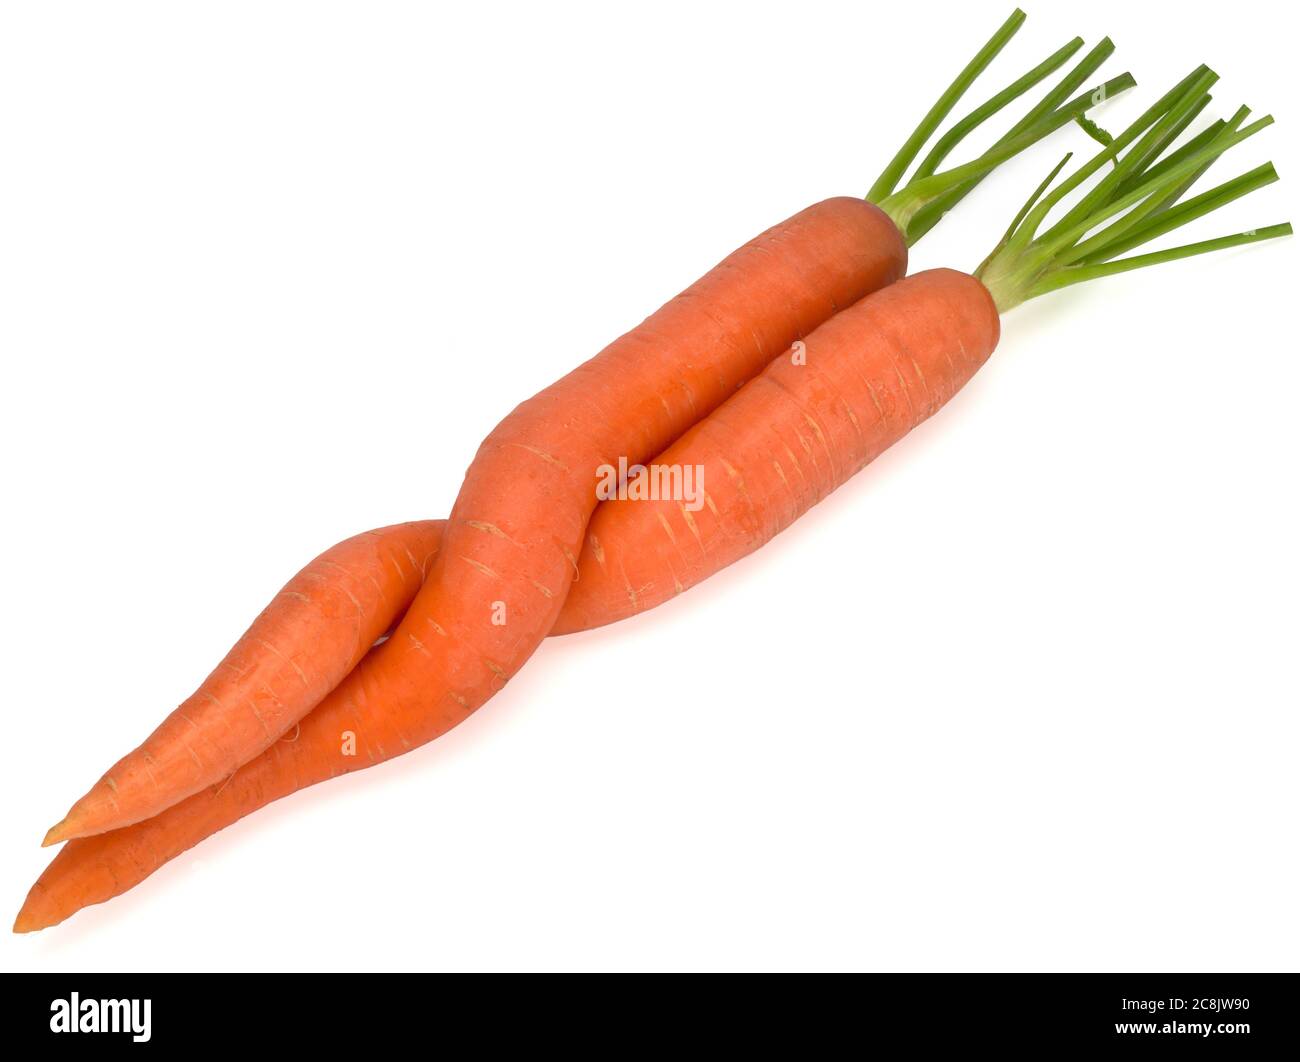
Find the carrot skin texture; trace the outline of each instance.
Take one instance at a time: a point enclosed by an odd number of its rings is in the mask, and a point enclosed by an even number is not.
[[[693,513],[679,500],[612,500],[601,505],[587,528],[581,576],[572,589],[552,634],[572,633],[611,623],[659,605],[759,548],[946,403],[990,356],[1000,336],[1000,323],[990,295],[979,281],[957,270],[935,269],[910,276],[837,315],[810,335],[798,361],[793,353],[775,359],[764,372],[655,459],[659,465],[703,468],[704,505]]]
[[[946,401],[988,357],[1000,336],[996,311],[984,287],[966,275],[940,269],[911,278],[868,300],[887,308],[855,307],[807,339],[807,368],[818,372],[790,378],[794,407],[782,400],[768,407],[791,431],[803,425],[802,468],[810,483],[798,494],[768,482],[763,497],[774,515],[757,520],[749,499],[731,479],[734,497],[720,491],[719,513],[736,516],[733,529],[721,520],[707,531],[719,547],[707,554],[713,569],[752,550],[850,475],[851,471]],[[294,741],[279,741],[228,780],[131,827],[68,842],[33,886],[14,928],[24,932],[54,925],[84,906],[104,901],[132,887],[169,860],[252,811],[308,785],[369,764],[413,746],[427,731],[404,730],[403,721],[351,699],[331,696],[302,719]],[[708,447],[721,447],[736,470],[757,468],[775,452],[771,438],[729,417],[717,422],[737,433],[734,437],[689,434],[672,448],[683,459],[708,465]],[[342,754],[345,735],[367,732],[372,750],[365,757]],[[416,532],[435,547],[443,523],[427,520]],[[650,502],[630,503],[648,527],[659,523]],[[616,587],[604,616],[618,606],[633,614],[626,594]],[[817,434],[802,414],[817,418],[827,451],[817,454]],[[584,554],[579,583],[591,576],[599,562]],[[762,383],[756,395],[779,394],[780,387]],[[845,347],[849,357],[835,358],[831,340]],[[853,383],[841,361],[858,364]],[[875,431],[864,401],[874,410],[880,402]],[[381,651],[376,649],[357,669],[364,669]],[[712,573],[707,567],[693,570],[701,579]],[[847,381],[843,394],[834,393],[842,377]],[[634,537],[648,533],[627,523]],[[762,477],[750,472],[756,490]]]
[[[549,631],[572,579],[585,523],[594,507],[595,466],[621,455],[650,456],[731,395],[784,347],[863,295],[896,281],[906,271],[907,246],[894,224],[876,205],[841,196],[815,204],[753,239],[641,324],[578,369],[515,409],[482,444],[451,514],[447,544],[406,619],[377,660],[342,694],[369,703],[396,703],[398,712],[424,712],[439,734],[482,704],[518,669]],[[116,829],[147,818],[226,776],[270,744],[346,677],[382,630],[372,630],[376,616],[394,612],[352,579],[343,614],[356,620],[358,650],[347,659],[292,607],[262,616],[207,682],[140,747],[119,761],[46,836],[46,844]],[[401,668],[424,672],[420,681],[389,680]],[[294,632],[311,627],[318,641],[297,639]],[[340,673],[320,665],[323,658],[348,666]],[[429,688],[441,691],[427,704],[422,695]]]
[[[512,411],[481,443],[450,514],[440,549],[428,577],[392,636],[369,655],[313,713],[336,734],[355,735],[356,756],[300,743],[291,750],[298,776],[317,780],[383,760],[437,737],[462,721],[501,688],[549,634],[575,576],[583,533],[596,503],[597,468],[625,456],[634,462],[651,456],[724,401],[790,343],[866,293],[894,282],[906,269],[906,249],[894,223],[872,205],[844,197],[818,203],[755,238],[602,352]]]
[[[173,711],[143,744],[117,762],[45,837],[46,845],[85,833],[119,828],[144,819],[181,799],[219,782],[274,742],[339,683],[368,651],[396,611],[407,607],[437,552],[423,523],[366,532],[332,546],[291,578],[194,694]]]
[[[514,410],[483,440],[449,516],[443,544],[428,579],[372,669],[361,669],[354,692],[362,703],[385,703],[396,717],[415,716],[416,733],[399,738],[426,741],[465,718],[504,685],[550,632],[574,577],[585,526],[596,505],[596,470],[624,458],[635,463],[653,455],[729,397],[789,344],[865,294],[893,282],[906,270],[906,247],[893,222],[870,204],[844,197],[816,204],[750,242],[601,353]],[[402,677],[391,689],[389,674]]]

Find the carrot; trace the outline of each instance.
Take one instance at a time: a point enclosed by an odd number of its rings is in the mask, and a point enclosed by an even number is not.
[[[46,836],[47,845],[77,834],[85,822],[135,822],[158,811],[156,793],[188,794],[219,781],[283,734],[346,676],[416,593],[436,550],[420,532],[421,524],[370,531],[341,542],[317,557],[287,583],[202,684],[134,751],[117,762]]]
[[[336,583],[309,586],[344,602],[339,632],[357,650],[349,662],[319,640],[319,626],[293,628],[277,611],[263,618],[210,679],[140,747],[119,761],[47,835],[47,843],[117,829],[149,817],[223,778],[269,746],[333,689],[342,700],[411,721],[390,746],[367,748],[366,756],[380,758],[435,736],[477,708],[519,668],[548,632],[565,598],[587,520],[594,505],[593,469],[620,454],[648,458],[724,400],[782,350],[835,312],[903,275],[908,251],[896,227],[880,209],[864,200],[842,197],[817,203],[752,240],[632,331],[566,377],[518,407],[486,439],[469,469],[446,530],[446,543],[400,627],[361,668],[347,674],[384,627],[375,628],[383,612],[352,601],[370,592],[342,569]],[[318,650],[337,666],[320,667]]]
[[[945,268],[915,274],[840,313],[810,335],[797,356],[776,358],[763,373],[654,460],[656,467],[694,469],[704,503],[695,511],[680,498],[638,499],[630,484],[627,498],[603,503],[588,527],[581,571],[552,634],[572,633],[609,623],[658,605],[759,548],[944,404],[971,378],[995,348],[999,333],[998,315],[985,287],[969,275]]]
[[[817,329],[806,340],[806,366],[782,358],[667,452],[697,459],[713,446],[724,446],[738,476],[709,491],[719,505],[701,511],[704,533],[728,541],[724,521],[731,520],[742,534],[750,534],[764,511],[776,522],[789,518],[787,484],[768,468],[774,452],[773,433],[801,452],[814,444],[822,451],[807,454],[801,474],[810,481],[807,492],[793,497],[794,505],[809,505],[818,491],[866,459],[881,439],[900,432],[947,397],[990,354],[998,334],[998,317],[988,293],[976,280],[954,271],[938,270],[908,278],[856,304]],[[407,721],[334,695],[304,718],[292,742],[280,742],[237,771],[229,780],[131,827],[68,842],[33,888],[14,926],[23,932],[53,925],[82,907],[110,899],[207,836],[270,801],[354,767],[361,767],[426,738],[419,719]],[[610,566],[590,541],[576,587]],[[608,580],[601,581],[616,608],[629,597]],[[648,503],[629,503],[625,510],[655,523]],[[347,757],[344,750],[353,735],[367,758]],[[413,616],[409,612],[389,643],[399,643]],[[629,553],[611,540],[606,546],[606,558]],[[358,667],[357,676],[384,653],[382,646]],[[745,411],[771,419],[746,425]],[[845,347],[866,357],[835,357]],[[450,535],[439,556],[451,554]],[[431,542],[440,525],[431,522]],[[789,465],[792,481],[798,460]]]
[[[949,270],[928,271],[864,299],[808,335],[802,365],[783,357],[668,451],[668,455],[721,468],[725,472],[707,530],[718,552],[686,572],[701,577],[763,541],[953,394],[988,357],[999,338],[999,312],[1067,284],[1290,233],[1290,225],[1280,225],[1129,258],[1116,256],[1277,178],[1268,164],[1180,204],[1190,184],[1222,153],[1268,124],[1268,118],[1244,127],[1245,111],[1161,160],[1186,114],[1198,104],[1215,75],[1201,68],[1168,94],[1087,164],[1046,195],[1060,165],[1030,200],[974,278]],[[421,662],[427,647],[414,645],[414,635],[459,641],[461,658],[487,640],[465,605],[483,606],[494,590],[531,615],[559,610],[574,538],[541,544],[536,529],[573,534],[560,520],[538,514],[535,499],[549,491],[551,508],[570,520],[589,499],[569,463],[603,455],[592,436],[618,429],[582,418],[571,407],[571,376],[504,422],[475,461],[521,481],[502,452],[525,436],[551,444],[523,481],[533,491],[526,513],[469,476],[428,581],[389,641],[372,651],[337,689],[303,718],[294,741],[281,741],[239,769],[225,784],[196,794],[140,824],[68,842],[34,886],[14,926],[19,932],[52,925],[79,909],[122,892],[203,838],[269,802],[313,783],[389,757],[440,732],[468,712],[461,689],[483,697],[499,675],[474,675],[471,664],[453,677]],[[1053,227],[1038,234],[1051,207],[1110,162],[1114,168]],[[578,373],[604,402],[633,400],[603,378],[605,366],[591,363]],[[455,706],[431,713],[413,688],[435,675]],[[519,572],[555,577],[541,603],[528,601]],[[511,664],[532,648],[511,643],[509,633],[490,647]],[[502,522],[486,527],[467,502],[502,509]],[[645,505],[623,509],[651,525],[660,513]],[[456,614],[458,637],[437,622],[440,608]],[[445,574],[460,561],[475,574]],[[528,527],[532,550],[513,532]],[[791,473],[799,470],[808,483],[793,487]],[[637,454],[653,445],[643,429]],[[502,560],[502,574],[480,570]],[[352,741],[365,756],[347,754]],[[672,573],[665,563],[655,582]]]
[[[515,410],[488,436],[469,468],[427,580],[399,624],[300,724],[294,742],[276,742],[226,780],[143,820],[114,826],[111,816],[80,824],[87,835],[70,841],[34,888],[14,927],[19,931],[51,924],[79,907],[106,899],[221,826],[298,788],[385,760],[437,737],[469,715],[509,679],[552,628],[573,578],[586,523],[595,504],[594,471],[625,453],[633,462],[649,458],[809,328],[806,269],[792,263],[789,241],[802,248],[809,226],[819,229],[811,246],[819,248],[845,232],[841,209],[871,226],[889,225],[876,208],[850,199],[816,207],[736,253],[750,258],[741,268],[730,259],[602,353]],[[841,265],[843,285],[854,273]]]
[[[699,468],[707,504],[694,513],[679,499],[608,501],[589,523],[582,571],[551,634],[572,633],[620,620],[666,601],[755,550],[949,400],[987,358],[997,340],[996,316],[988,344],[976,325],[978,294],[1002,313],[1025,300],[1069,284],[1290,233],[1288,224],[1112,262],[1113,258],[1278,178],[1268,163],[1180,205],[1177,200],[1220,154],[1272,122],[1268,117],[1241,129],[1247,110],[1216,124],[1156,165],[1151,164],[1204,105],[1216,75],[1200,66],[1052,193],[1038,201],[1065,164],[1059,164],[973,279],[946,270],[917,274],[841,313],[810,336],[800,358],[780,358],[725,405],[678,440],[654,464],[674,468]],[[1039,237],[1036,230],[1053,207],[1109,162],[1114,169],[1054,227]],[[975,332],[954,331],[947,342],[927,346],[928,331],[956,318]],[[1100,223],[1127,210],[1122,218],[1085,239]],[[909,314],[897,308],[905,301],[923,307]]]
[[[440,560],[401,636],[358,681],[373,685],[341,694],[372,699],[388,686],[371,673],[424,672],[414,686],[401,681],[397,699],[404,711],[431,710],[444,730],[481,704],[517,670],[546,635],[561,608],[587,519],[595,503],[590,472],[619,454],[633,462],[656,453],[751,378],[788,345],[855,300],[898,279],[906,268],[909,220],[928,203],[954,203],[991,169],[1104,98],[1132,85],[1127,74],[1064,102],[1114,50],[1104,39],[988,153],[940,175],[936,168],[968,133],[1064,64],[1084,43],[1077,37],[954,125],[923,160],[914,179],[895,192],[903,172],[974,80],[1025,21],[1017,10],[962,71],[876,182],[868,199],[834,198],[815,205],[756,238],[606,351],[515,411],[484,443],[466,479],[447,530],[450,561]],[[46,844],[119,828],[142,820],[218,781],[269,746],[342,679],[338,670],[319,667],[314,627],[280,624],[274,639],[253,633],[217,671],[228,680],[246,671],[246,683],[210,681],[136,750],[119,760],[46,836]],[[264,691],[260,676],[300,657],[309,667],[300,689],[287,689],[284,678]],[[424,705],[413,689],[443,691]],[[248,651],[264,643],[272,660],[260,660]],[[350,669],[359,656],[330,658]]]

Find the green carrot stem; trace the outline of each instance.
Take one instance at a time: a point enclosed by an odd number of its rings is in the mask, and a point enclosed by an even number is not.
[[[870,201],[877,202],[892,193],[905,172],[924,145],[978,76],[986,68],[1020,28],[1027,16],[1018,7],[967,65],[931,108],[873,185],[867,196]]]
[[[1117,257],[1278,179],[1275,169],[1268,162],[1179,204],[1185,192],[1223,153],[1273,123],[1270,115],[1244,125],[1249,109],[1242,107],[1227,121],[1217,121],[1180,148],[1173,145],[1205,104],[1207,90],[1215,75],[1202,65],[1162,97],[1119,136],[1053,189],[1049,188],[1064,164],[1057,166],[1019,211],[1007,232],[975,273],[988,289],[1000,313],[1045,292],[1095,278],[1292,233],[1288,223],[1127,258]],[[1039,236],[1039,225],[1063,196],[1112,159],[1117,165],[1055,225]]]
[[[1105,239],[1106,230],[1079,246],[1079,250],[1086,252],[1076,257],[1078,264],[1095,264],[1106,261],[1144,244],[1255,190],[1279,180],[1273,163],[1266,163],[1258,167],[1199,195],[1148,220],[1146,225],[1135,228],[1119,238]]]
[[[1086,54],[1072,70],[1010,130],[995,143],[995,147],[1017,139],[1029,131],[1038,127],[1051,115],[1097,70],[1114,51],[1115,46],[1109,38],[1104,38]],[[980,174],[939,196],[916,212],[907,232],[908,244],[914,244],[941,220],[943,216],[975,188],[986,174]],[[1126,75],[1127,81],[1119,77],[1094,89],[1091,102],[1094,106],[1134,85],[1130,76]]]
[[[1153,162],[1162,156],[1212,99],[1209,93],[1204,93],[1195,104],[1182,118],[1171,127],[1155,146],[1147,165],[1143,170],[1148,176],[1154,175],[1157,165]],[[1116,190],[1121,193],[1128,191],[1142,176],[1134,172],[1118,185]],[[1222,127],[1224,123],[1220,120],[1213,124]],[[1173,157],[1179,153],[1174,152],[1163,161]]]
[[[1163,198],[1163,194],[1208,162],[1273,122],[1271,116],[1266,116],[1239,130],[1222,132],[1212,142],[1182,161],[1160,177],[1149,179],[1128,193],[1111,202],[1057,235],[1046,234],[1038,245],[1044,253],[1053,256],[1058,264],[1069,264],[1079,258],[1079,247],[1073,246],[1084,234],[1104,221],[1160,193],[1160,197],[1149,203],[1152,210]],[[1115,226],[1111,236],[1119,235],[1150,212],[1139,209]]]
[[[1108,192],[1118,192],[1123,184],[1144,173],[1194,117],[1207,105],[1211,97],[1209,93],[1196,91],[1201,85],[1212,84],[1218,77],[1211,71],[1207,71],[1205,75],[1191,86],[1187,92],[1134,146],[1124,157],[1110,176]],[[1097,201],[1104,201],[1108,195],[1097,195]]]
[[[1135,84],[1131,74],[1125,73],[1094,89],[1083,93],[1039,122],[1033,127],[1013,140],[1001,142],[973,161],[910,183],[904,188],[877,203],[908,237],[909,245],[919,238],[909,227],[912,218],[923,208],[950,192],[962,188],[973,179],[979,179],[1005,161],[1037,142],[1091,107],[1097,98],[1105,98],[1126,90]]]
[[[1230,125],[1228,121],[1220,119],[1213,123],[1186,143],[1157,162],[1142,174],[1133,174],[1127,185],[1121,187],[1120,192],[1128,192],[1141,181],[1157,178],[1168,172],[1173,167],[1209,143],[1225,129],[1235,129],[1239,123]]]
[[[1145,175],[1134,175],[1127,187],[1121,186],[1121,191],[1127,192],[1141,180],[1151,180],[1164,175],[1173,167],[1214,139],[1223,129],[1234,130],[1249,112],[1249,108],[1243,106],[1230,121],[1218,120],[1186,144],[1146,171]],[[1166,193],[1152,213],[1153,217],[1166,210],[1179,201],[1182,197],[1216,161],[1217,156],[1210,159]]]
[[[1085,115],[1076,116],[1075,122],[1086,134],[1103,147],[1107,147],[1114,142],[1114,137],[1100,126]]]
[[[1187,87],[1172,100],[1155,121],[1139,137],[1132,126],[1117,138],[1111,148],[1137,140],[1135,145],[1096,186],[1086,194],[1052,227],[1040,238],[1049,243],[1058,238],[1094,213],[1100,205],[1104,204],[1114,196],[1119,185],[1131,174],[1139,171],[1142,164],[1150,160],[1152,148],[1194,105],[1218,76],[1205,68],[1197,77],[1188,79]]]
[[[1040,82],[1066,62],[1085,43],[1081,37],[1077,37],[1059,49],[1037,66],[995,95],[950,128],[937,142],[915,171],[912,180],[933,175],[939,165],[970,132]]]
[[[1207,67],[1200,66],[1156,102],[1117,137],[1111,145],[1098,153],[1042,200],[1024,220],[1019,230],[1012,238],[1011,246],[1025,247],[1033,240],[1038,228],[1056,204],[1095,173],[1168,112],[1187,91],[1189,87],[1209,72]]]
[[[1137,256],[1102,263],[1073,265],[1047,273],[1029,289],[1026,297],[1032,298],[1073,284],[1211,252],[1293,234],[1290,222],[1280,224]]]
[[[1031,195],[1017,214],[1000,240],[976,271],[976,275],[980,274],[994,257],[1006,246],[1025,217],[1072,158],[1072,153],[1066,153]]]

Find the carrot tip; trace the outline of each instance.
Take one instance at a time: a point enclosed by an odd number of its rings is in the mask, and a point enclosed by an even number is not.
[[[47,928],[51,923],[48,918],[42,918],[40,900],[42,892],[38,883],[29,893],[15,919],[13,926],[13,933],[28,933]]]
[[[48,847],[68,840],[73,831],[69,821],[66,817],[48,830],[42,842],[42,847]]]
[[[61,911],[58,904],[54,902],[48,889],[38,880],[29,891],[15,919],[13,926],[13,933],[29,933],[43,930],[57,924],[67,918],[71,912]]]
[[[12,930],[14,934],[22,934],[39,932],[56,924],[63,919],[49,917],[49,913],[31,909],[33,905],[30,898],[17,915]]]

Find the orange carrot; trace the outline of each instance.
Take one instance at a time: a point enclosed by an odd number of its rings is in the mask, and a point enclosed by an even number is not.
[[[621,500],[602,505],[588,527],[582,573],[551,633],[560,635],[610,623],[661,603],[758,548],[945,402],[970,378],[997,342],[996,315],[991,343],[967,339],[926,348],[927,330],[944,322],[938,306],[956,313],[975,296],[959,297],[958,288],[980,287],[1001,313],[1025,300],[1067,285],[1205,252],[1290,234],[1287,224],[1116,261],[1115,257],[1278,178],[1268,163],[1180,205],[1177,200],[1221,153],[1271,123],[1267,117],[1243,128],[1244,107],[1230,121],[1217,123],[1160,162],[1158,158],[1205,103],[1216,75],[1199,66],[1088,163],[1045,196],[1069,155],[1036,192],[974,279],[944,270],[918,274],[844,311],[813,334],[798,358],[780,358],[729,402],[699,423],[654,462],[661,466],[702,469],[705,506],[695,513],[679,500]],[[1037,229],[1061,199],[1110,162],[1114,169],[1055,226],[1039,236]],[[891,310],[898,300],[912,300],[923,286],[933,290],[913,316]],[[1131,207],[1131,213],[1089,236],[1101,223]],[[870,355],[845,356],[866,344]],[[942,355],[941,365],[928,362],[926,353]]]
[[[468,602],[490,615],[492,595],[505,602],[508,616],[532,604],[549,631],[571,581],[584,519],[573,538],[529,551],[515,522],[495,512],[493,522],[453,514],[427,582],[388,641],[375,648],[339,686],[301,720],[293,742],[279,741],[224,781],[132,826],[69,841],[32,889],[14,927],[21,932],[50,926],[82,907],[111,898],[212,833],[260,807],[304,787],[382,761],[431,739],[459,721],[510,672],[511,619],[501,627],[505,637],[483,657],[486,674],[476,674],[467,650],[488,640],[465,608]],[[880,439],[897,432],[959,386],[989,354],[998,335],[997,314],[982,284],[962,274],[940,269],[909,278],[857,303],[807,336],[808,363],[795,368],[789,379],[794,395],[763,379],[788,361],[782,359],[723,408],[747,397],[807,441],[806,399],[844,384],[842,408],[830,397],[826,409],[818,408],[829,467],[850,467],[871,451],[870,430]],[[570,490],[568,509],[594,504],[594,460],[567,450],[547,452],[533,469],[554,500]],[[774,446],[764,431],[743,431],[726,461],[736,468],[770,460]],[[753,520],[743,483],[732,482],[732,489],[719,494],[733,519]],[[553,581],[542,591],[532,603],[516,573],[542,573]],[[455,579],[452,596],[441,597],[439,580],[458,561],[475,575]],[[514,441],[508,437],[487,444],[476,461],[493,470],[495,456]],[[772,511],[783,514],[788,496],[773,492]],[[589,469],[584,477],[558,467],[581,462]],[[864,382],[859,371],[864,360],[879,383]],[[681,445],[693,445],[703,428],[687,434]],[[462,671],[449,675],[448,658],[458,660]],[[709,436],[704,445],[723,446],[723,436]],[[722,431],[736,429],[736,420],[720,421]],[[557,538],[563,529],[551,521],[547,530]],[[537,521],[535,499],[526,510]],[[573,518],[553,502],[552,511]],[[586,572],[601,562],[589,558]]]
[[[621,456],[633,462],[652,455],[715,407],[785,347],[840,309],[903,275],[909,241],[930,228],[926,207],[949,207],[988,171],[1101,99],[1133,84],[1128,74],[1061,104],[1114,49],[1106,39],[985,156],[940,175],[934,170],[965,135],[1064,63],[1083,43],[1076,38],[954,126],[921,163],[912,181],[895,191],[903,172],[970,84],[1019,28],[1024,14],[1017,11],[958,76],[874,185],[870,197],[886,204],[885,212],[862,200],[839,197],[817,204],[757,238],[601,355],[519,408],[485,442],[461,492],[447,533],[451,561],[441,560],[399,647],[387,646],[386,657],[415,652],[429,659],[424,688],[451,687],[429,706],[446,727],[480,704],[519,667],[549,630],[561,606],[584,526],[593,506],[591,471]],[[250,682],[230,687],[210,681],[139,748],[119,761],[47,835],[46,844],[130,825],[212,784],[264,749],[341,680],[339,672],[316,666],[314,636],[294,618],[302,640],[252,631],[245,641],[273,658],[255,661],[244,642],[218,672],[248,672]],[[309,665],[300,689],[262,688],[261,674],[299,656]],[[373,698],[378,688],[351,692]]]
[[[164,806],[219,781],[273,742],[338,685],[415,595],[435,552],[420,524],[378,529],[347,540],[322,553],[287,583],[194,694],[177,707],[142,745],[116,763],[46,836],[46,845],[83,833],[87,824],[135,822],[159,811],[159,794],[175,795]]]
[[[517,670],[555,624],[577,565],[577,552],[595,502],[592,473],[620,458],[635,464],[653,455],[831,313],[901,274],[905,259],[904,231],[931,205],[960,194],[992,167],[1084,108],[1076,100],[976,162],[936,177],[931,169],[918,184],[890,194],[898,175],[877,183],[887,213],[855,199],[827,200],[759,237],[602,354],[515,410],[484,442],[466,478],[429,577],[390,639],[370,653],[303,721],[296,741],[272,745],[223,783],[174,803],[199,776],[171,778],[148,798],[133,796],[126,813],[119,794],[90,793],[58,836],[82,836],[68,845],[34,888],[15,928],[39,928],[135,883],[173,855],[256,807],[311,783],[384,760],[441,734],[479,706]],[[982,108],[981,120],[1034,82],[1024,79]]]
[[[843,197],[820,202],[758,236],[605,351],[515,410],[484,442],[465,480],[446,532],[447,542],[420,596],[391,640],[338,690],[339,698],[421,719],[385,750],[367,749],[377,759],[437,735],[479,706],[517,670],[550,630],[570,583],[587,518],[595,504],[594,469],[624,454],[635,461],[652,455],[732,394],[781,350],[837,311],[903,275],[908,250],[896,226],[879,208],[863,200]],[[347,676],[393,615],[383,596],[408,592],[398,568],[414,562],[399,556],[385,586],[373,587],[348,571],[351,558],[374,544],[354,539],[303,572],[202,686],[145,743],[116,763],[47,835],[46,844],[116,829],[149,817],[225,777],[269,746]],[[304,622],[294,594],[315,595],[338,619],[332,632]],[[336,639],[345,639],[350,651],[338,652]]]
[[[1291,233],[1288,223],[1124,259],[1116,256],[1277,178],[1268,163],[1181,204],[1186,189],[1219,154],[1269,123],[1267,118],[1242,128],[1243,112],[1160,158],[1214,76],[1198,69],[1094,158],[1045,196],[1060,167],[1038,189],[975,279],[949,270],[929,271],[868,297],[817,329],[806,341],[802,365],[783,358],[669,452],[725,472],[696,560],[687,555],[681,571],[694,579],[762,542],[898,435],[946,401],[989,355],[999,336],[998,312],[1067,284]],[[450,523],[430,580],[388,642],[371,652],[339,687],[302,720],[295,741],[278,743],[239,769],[227,783],[201,792],[134,826],[68,842],[32,888],[14,926],[17,931],[39,930],[132,887],[170,859],[251,811],[306,786],[389,757],[444,730],[466,711],[453,682],[440,687],[457,706],[444,715],[419,704],[429,667],[401,667],[420,659],[426,647],[414,645],[415,631],[450,639],[428,607],[429,601],[455,609],[484,596],[473,580],[462,580],[455,601],[439,598],[438,571],[457,561],[485,561],[456,547],[482,541],[457,528],[457,521],[494,541],[514,544],[524,558],[508,558],[512,573],[539,569],[568,543],[528,549],[499,524],[475,528],[464,513]],[[1053,227],[1039,234],[1044,218],[1063,196],[1111,162],[1107,176]],[[576,415],[561,416],[564,380],[536,431],[572,430]],[[554,462],[536,454],[542,488],[569,484]],[[489,468],[514,440],[513,430],[495,435],[482,459]],[[603,367],[589,363],[587,381],[608,402],[618,390],[600,378]],[[484,581],[512,595],[517,582],[469,565]],[[508,502],[479,487],[469,497],[509,509]],[[570,458],[587,437],[561,435]],[[576,480],[567,507],[584,505]],[[459,624],[473,636],[474,617],[461,614]],[[790,475],[801,470],[808,484],[794,487]],[[396,664],[389,663],[394,644],[405,651]],[[348,755],[351,741],[366,755]],[[645,508],[647,525],[659,514]]]
[[[915,274],[840,313],[809,336],[803,349],[778,359],[723,406],[695,426],[653,461],[656,466],[694,470],[704,503],[695,512],[680,498],[638,498],[631,483],[626,498],[603,503],[588,526],[581,570],[552,633],[569,633],[607,624],[658,605],[759,548],[949,400],[990,356],[999,335],[998,316],[984,286],[965,273],[942,269]]]

